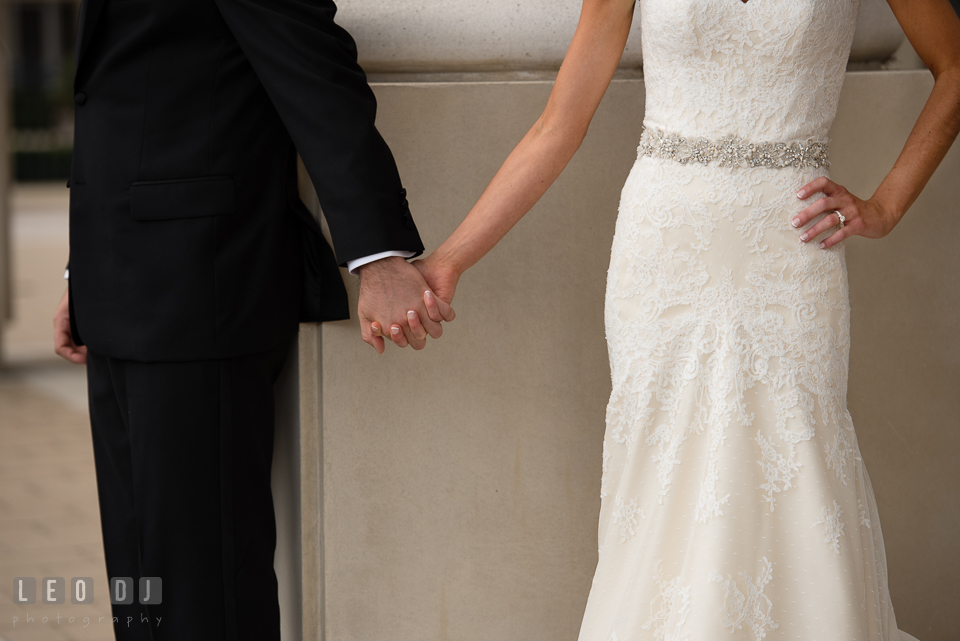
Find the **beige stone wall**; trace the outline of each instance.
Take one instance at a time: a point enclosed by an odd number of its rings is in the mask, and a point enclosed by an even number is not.
[[[956,144],[912,209],[890,236],[879,241],[853,240],[847,250],[851,297],[852,347],[848,402],[877,496],[888,556],[891,592],[900,626],[923,641],[960,639],[960,473],[960,336],[957,331],[960,312],[960,254],[955,247],[960,234],[960,145]],[[832,138],[833,176],[856,193],[869,195],[896,158],[934,83],[928,72],[867,72],[848,76]]]
[[[337,641],[406,640],[575,639],[594,568],[604,410],[610,383],[602,321],[603,285],[621,185],[635,158],[644,95],[641,80],[618,80],[612,84],[581,150],[555,186],[514,231],[463,279],[456,301],[458,320],[424,352],[390,349],[381,357],[360,341],[355,321],[302,327],[300,348],[304,638]],[[959,432],[960,340],[956,334],[958,253],[951,247],[960,230],[956,177],[960,168],[960,149],[954,149],[900,229],[883,241],[854,240],[848,247],[854,319],[850,405],[877,493],[888,546],[891,586],[901,627],[927,641],[954,639],[959,628],[960,572],[960,485],[956,473]],[[550,90],[549,82],[377,84],[381,129],[395,152],[424,241],[432,249],[456,226],[511,149],[540,112]],[[926,72],[849,73],[833,137],[834,176],[867,197],[895,157],[932,84]],[[355,296],[355,278],[345,277]]]
[[[495,251],[464,278],[457,301],[460,317],[441,340],[420,353],[390,349],[382,358],[360,341],[353,321],[323,325],[320,361],[322,398],[324,607],[326,639],[574,639],[595,565],[600,455],[609,378],[602,324],[603,284],[620,189],[632,163],[640,130],[642,96],[640,82],[615,82],[585,144],[560,181]],[[381,128],[394,150],[426,245],[434,248],[456,225],[543,106],[551,86],[548,82],[377,85]]]

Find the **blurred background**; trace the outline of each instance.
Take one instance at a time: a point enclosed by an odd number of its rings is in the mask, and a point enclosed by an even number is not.
[[[3,641],[81,639],[106,640],[115,638],[109,622],[109,605],[103,597],[88,606],[16,606],[13,601],[13,577],[93,577],[95,586],[106,586],[87,410],[84,368],[67,365],[53,354],[51,341],[52,313],[64,292],[63,268],[68,258],[68,188],[73,130],[73,62],[79,1],[16,2],[0,1],[0,256],[0,486],[0,637]],[[63,623],[53,625],[59,613]]]
[[[4,364],[38,363],[51,358],[49,322],[51,303],[59,299],[64,289],[62,278],[53,278],[56,265],[66,265],[68,191],[66,183],[69,176],[73,133],[73,62],[79,1],[60,0],[55,2],[0,2],[0,23],[5,67],[3,95],[5,178],[10,183],[3,195],[8,215],[4,217],[4,246],[0,252],[4,265],[3,304],[5,309],[1,350]]]

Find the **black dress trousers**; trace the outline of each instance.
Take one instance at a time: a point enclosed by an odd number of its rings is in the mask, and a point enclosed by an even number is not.
[[[158,577],[163,581],[160,605],[142,605],[136,589],[132,605],[113,605],[117,640],[219,641],[250,640],[271,641],[280,639],[277,582],[273,567],[276,530],[270,483],[274,428],[274,386],[291,340],[286,340],[270,351],[219,360],[147,363],[88,354],[88,386],[98,488],[107,572],[110,577],[132,577],[136,587],[140,577]]]

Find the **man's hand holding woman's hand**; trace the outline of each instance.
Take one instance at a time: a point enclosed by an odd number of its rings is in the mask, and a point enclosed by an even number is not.
[[[387,337],[399,347],[411,346],[417,350],[424,349],[428,335],[436,339],[442,335],[441,321],[452,321],[456,314],[449,305],[431,290],[431,286],[418,268],[399,257],[388,257],[359,267],[360,285],[358,312],[363,340],[375,348],[378,353],[383,353]],[[389,328],[389,336],[382,331],[385,327]]]
[[[440,264],[433,254],[425,259],[415,261],[412,265],[417,268],[430,288],[423,292],[423,302],[430,320],[438,323],[442,321],[451,321],[455,319],[455,312],[449,303],[452,301],[461,272]],[[421,325],[418,312],[412,309],[407,312],[408,321],[412,331],[417,335],[425,338],[426,333]],[[374,336],[382,336],[382,326],[377,323],[373,323],[370,328]],[[403,328],[396,324],[391,326],[391,335],[398,336]]]

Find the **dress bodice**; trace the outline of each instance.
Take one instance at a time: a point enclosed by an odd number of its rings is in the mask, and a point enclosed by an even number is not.
[[[754,141],[825,140],[834,117],[859,11],[859,0],[703,0],[640,0],[646,102],[645,125],[682,135],[716,138],[735,136]]]

